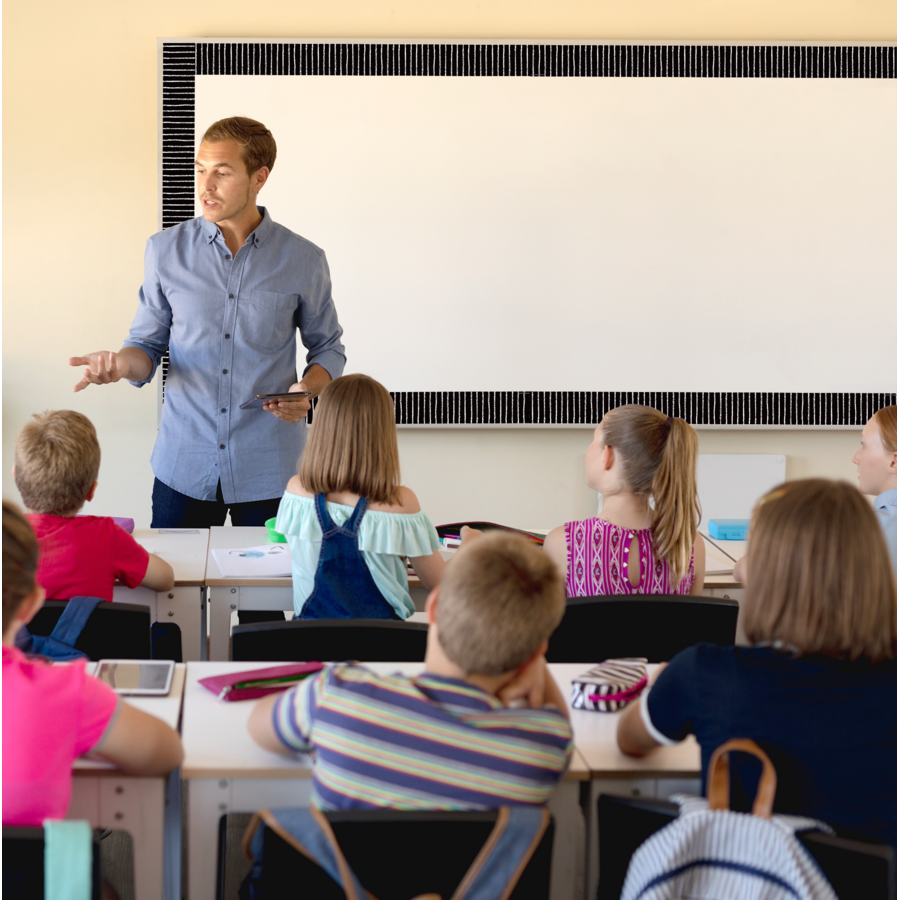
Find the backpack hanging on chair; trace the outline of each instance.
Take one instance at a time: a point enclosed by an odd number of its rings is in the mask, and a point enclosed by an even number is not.
[[[25,626],[21,628],[15,640],[16,647],[28,655],[39,656],[56,661],[71,661],[79,659],[87,659],[87,654],[75,648],[76,643],[95,608],[102,602],[102,598],[78,596],[70,599],[57,622],[50,635],[32,635]]]
[[[347,862],[326,816],[318,809],[292,808],[260,811],[253,816],[244,837],[245,854],[255,862],[241,889],[241,900],[268,900],[272,893],[261,890],[265,828],[259,827],[263,822],[289,845],[324,870],[343,890],[347,900],[375,900],[365,889]],[[540,843],[550,821],[550,813],[544,807],[519,806],[500,808],[493,829],[450,900],[504,900],[511,894],[527,864]],[[409,900],[441,900],[440,895],[425,893]]]
[[[734,739],[717,748],[710,759],[707,780],[707,800],[679,795],[671,798],[681,805],[680,817],[645,840],[632,857],[621,896],[623,900],[723,900],[732,898],[773,900],[838,900],[837,895],[813,858],[796,838],[797,831],[819,830],[833,835],[833,830],[823,822],[803,817],[771,814],[777,785],[775,768],[760,746],[749,739]],[[729,810],[730,781],[728,763],[728,751],[742,751],[760,758],[763,768],[751,814]]]

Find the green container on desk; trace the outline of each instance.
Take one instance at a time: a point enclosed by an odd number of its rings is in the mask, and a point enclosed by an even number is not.
[[[267,520],[265,524],[270,542],[282,543],[286,543],[286,537],[282,534],[276,531],[275,527],[276,521],[274,517]]]

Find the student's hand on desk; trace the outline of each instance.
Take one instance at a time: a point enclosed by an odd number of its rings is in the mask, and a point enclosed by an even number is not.
[[[311,397],[305,397],[294,400],[287,400],[269,401],[263,404],[263,408],[285,422],[293,423],[302,421],[306,417],[311,405]],[[289,388],[289,392],[301,392],[310,389],[302,382],[294,384]]]
[[[509,706],[516,701],[524,699],[531,708],[541,708],[545,703],[547,680],[552,678],[548,671],[545,657],[541,653],[518,672],[516,676],[498,692],[498,697],[505,706]]]
[[[469,526],[463,525],[461,529],[461,546],[465,545],[481,538],[485,533],[477,529],[470,528]]]
[[[81,391],[91,384],[104,384],[115,383],[128,375],[129,367],[120,361],[115,351],[100,351],[77,357],[71,357],[68,361],[69,366],[85,366],[83,377],[73,388],[74,392]]]

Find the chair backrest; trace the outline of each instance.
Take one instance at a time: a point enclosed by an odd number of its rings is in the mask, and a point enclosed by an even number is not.
[[[498,812],[417,812],[386,810],[326,812],[338,843],[352,868],[367,891],[381,900],[407,900],[420,894],[436,893],[445,898],[451,896],[493,829]],[[299,884],[303,886],[303,895],[321,900],[342,900],[344,893],[323,870],[303,856],[269,828],[264,829],[263,897],[293,896]],[[541,841],[510,896],[510,900],[548,900],[554,824],[552,818]]]
[[[698,642],[710,642],[722,645],[734,644],[739,606],[736,600],[693,596],[667,595],[630,595],[568,599],[564,618],[550,639],[546,657],[549,662],[599,662],[607,659],[627,657],[646,657],[651,663],[667,661],[681,650]]]
[[[76,649],[81,650],[93,661],[105,658],[130,659],[151,659],[151,635],[150,612],[148,607],[134,604],[101,602],[94,610],[75,644]],[[50,635],[66,606],[66,601],[47,601],[28,626],[30,633],[37,635]]]
[[[597,805],[600,879],[596,900],[619,900],[631,857],[640,845],[655,832],[677,818],[679,806],[666,801],[609,796],[600,794]],[[892,847],[809,832],[797,834],[797,838],[815,859],[841,899],[863,897],[869,900],[896,900],[896,853]]]
[[[424,662],[428,626],[426,624],[374,619],[298,619],[293,621],[267,622],[234,627],[232,637],[232,659],[242,661],[287,661],[291,662],[356,660],[362,662]]]
[[[2,826],[2,895],[5,900],[44,900],[45,877],[44,872],[44,829],[40,827],[20,827]],[[93,830],[92,900],[99,900],[101,893],[101,880],[99,842],[100,830]]]

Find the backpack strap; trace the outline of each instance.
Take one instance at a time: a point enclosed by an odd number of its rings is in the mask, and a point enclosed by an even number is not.
[[[338,844],[330,825],[322,812],[313,808],[292,808],[273,811],[264,809],[254,815],[244,835],[243,844],[245,854],[253,860],[259,842],[254,840],[261,821],[286,842],[329,874],[335,882],[343,888],[347,900],[376,900],[362,886],[347,862]]]
[[[60,900],[90,900],[92,891],[93,853],[93,833],[89,822],[78,820],[61,820],[45,819],[43,823],[44,831],[44,896]]]
[[[774,766],[766,753],[753,740],[742,738],[730,740],[720,746],[713,752],[708,765],[707,792],[710,810],[728,810],[730,806],[730,786],[729,751],[741,751],[757,757],[762,763],[762,770],[752,808],[752,814],[769,820],[772,816],[772,812],[777,785],[777,776]]]
[[[550,814],[545,807],[519,806],[500,808],[494,828],[450,900],[507,900],[543,837],[550,820]]]
[[[55,640],[73,647],[94,610],[104,600],[100,598],[79,596],[70,599],[49,637]]]

